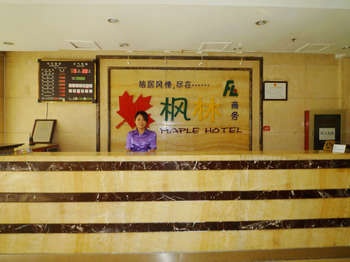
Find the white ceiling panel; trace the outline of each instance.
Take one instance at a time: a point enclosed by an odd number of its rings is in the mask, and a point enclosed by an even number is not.
[[[172,1],[110,0],[40,0],[0,0],[0,51],[39,51],[68,49],[145,51],[188,50],[206,52],[294,52],[350,55],[350,39],[350,0],[311,0],[305,1],[293,0],[278,1],[256,0],[245,1],[223,0]],[[117,18],[119,23],[107,23],[108,18]],[[255,21],[266,20],[266,25],[257,26]],[[78,47],[70,42],[91,45],[87,47]],[[127,47],[120,45],[127,42]]]

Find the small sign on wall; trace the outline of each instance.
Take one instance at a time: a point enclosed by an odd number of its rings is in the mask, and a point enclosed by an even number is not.
[[[264,81],[264,90],[263,94],[264,96],[264,100],[286,100],[289,98],[287,97],[288,91],[288,82],[284,81]]]
[[[335,140],[336,132],[335,128],[319,128],[319,139],[322,140]]]

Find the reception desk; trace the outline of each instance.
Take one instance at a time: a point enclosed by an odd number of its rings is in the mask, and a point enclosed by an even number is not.
[[[87,262],[87,257],[114,256],[142,255],[152,257],[166,255],[175,259],[163,261],[208,261],[212,254],[215,258],[226,255],[227,261],[256,261],[248,259],[294,259],[298,261],[308,258],[319,259],[323,258],[342,259],[350,256],[350,154],[314,153],[278,153],[244,152],[232,154],[214,152],[210,153],[82,153],[49,152],[4,156],[0,157],[0,258],[13,259],[35,256],[37,261],[48,256],[73,256]]]

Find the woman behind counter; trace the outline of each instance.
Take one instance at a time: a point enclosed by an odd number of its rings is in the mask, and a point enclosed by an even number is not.
[[[152,152],[156,150],[157,148],[156,142],[157,138],[157,136],[155,132],[150,130],[147,128],[148,122],[148,114],[144,111],[138,111],[135,115],[134,120],[135,118],[135,121],[136,129],[131,131],[127,133],[126,147],[127,151],[136,152]]]

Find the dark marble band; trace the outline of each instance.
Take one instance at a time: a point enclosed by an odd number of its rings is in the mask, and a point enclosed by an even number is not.
[[[0,193],[0,202],[92,202],[121,201],[182,201],[217,200],[257,200],[280,199],[305,199],[328,198],[341,198],[350,197],[350,189],[333,189],[329,190],[290,190],[268,191],[216,191],[194,192],[125,192],[103,193]]]
[[[224,231],[247,230],[270,230],[274,229],[323,228],[350,227],[350,218],[341,218],[343,219],[338,219],[284,220],[252,221],[222,222],[206,222],[198,223],[194,222],[184,223],[120,223],[98,224],[0,224],[0,234],[15,233],[112,233],[135,232],[168,232],[191,231]]]
[[[19,162],[14,161],[4,162],[0,162],[0,170],[3,171],[106,171],[129,170],[218,170],[263,169],[305,169],[328,168],[350,168],[350,159],[334,159],[332,160],[266,160],[238,161],[114,161],[71,161],[67,162],[57,161],[35,161]]]

